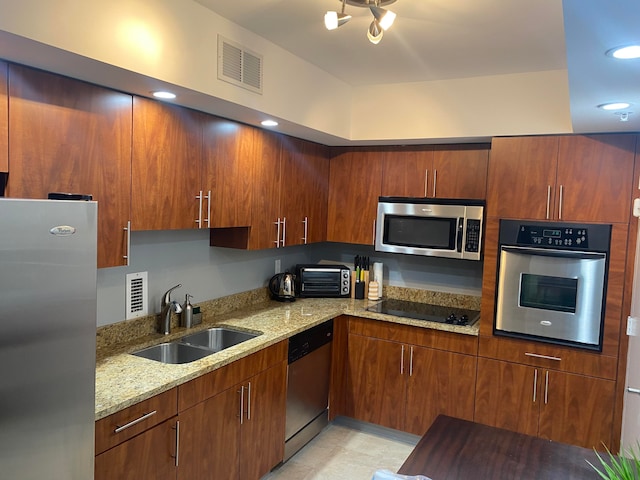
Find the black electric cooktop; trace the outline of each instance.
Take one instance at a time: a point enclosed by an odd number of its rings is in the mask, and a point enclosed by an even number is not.
[[[476,310],[463,309],[459,308],[442,306],[394,299],[387,299],[366,308],[366,310],[377,313],[387,314],[420,320],[457,325],[472,325],[477,322],[480,316],[480,312]]]

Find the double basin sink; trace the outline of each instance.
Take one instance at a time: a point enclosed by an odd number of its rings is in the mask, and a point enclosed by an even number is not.
[[[226,327],[214,327],[203,331],[187,335],[176,341],[163,343],[134,352],[134,355],[167,364],[181,364],[195,361],[261,335],[261,333],[254,333],[242,331]]]

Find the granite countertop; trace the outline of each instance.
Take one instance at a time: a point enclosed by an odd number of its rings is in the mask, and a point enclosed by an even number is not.
[[[344,314],[380,320],[477,336],[479,329],[478,323],[471,326],[460,326],[417,320],[370,312],[365,309],[371,302],[364,300],[322,298],[324,299],[299,299],[292,303],[266,302],[208,318],[203,324],[191,329],[175,328],[172,334],[167,336],[158,334],[148,335],[131,342],[124,342],[110,348],[101,348],[97,354],[95,419],[98,420],[123,409],[260,350],[325,321]],[[129,353],[148,346],[177,339],[187,334],[219,325],[231,326],[238,329],[263,333],[257,337],[190,363],[182,364],[165,364],[135,356]]]

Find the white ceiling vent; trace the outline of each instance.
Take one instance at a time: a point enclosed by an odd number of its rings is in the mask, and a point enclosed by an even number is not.
[[[147,276],[147,272],[126,274],[126,320],[146,316],[148,313],[148,291],[147,287],[148,283]]]
[[[237,43],[218,35],[218,79],[234,84],[254,92],[262,94],[263,62],[262,56],[245,48]]]

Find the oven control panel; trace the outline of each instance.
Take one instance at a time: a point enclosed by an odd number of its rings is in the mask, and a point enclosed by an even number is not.
[[[546,247],[577,247],[583,249],[589,248],[589,241],[588,228],[584,227],[564,226],[550,225],[546,226],[538,225],[520,225],[517,238],[517,243],[521,245],[539,246]]]

